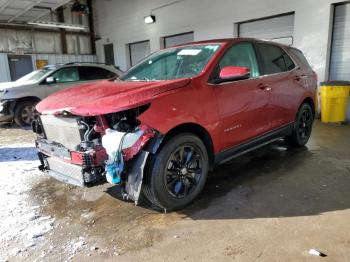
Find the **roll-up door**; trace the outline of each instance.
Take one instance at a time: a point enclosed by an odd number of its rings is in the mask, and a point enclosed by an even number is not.
[[[238,23],[238,37],[249,37],[274,41],[285,44],[289,45],[293,44],[294,26],[294,13],[290,14],[282,15],[268,18],[264,18],[245,22]]]
[[[130,60],[130,65],[132,66],[136,64],[141,60],[150,54],[150,41],[144,41],[140,42],[134,43],[129,44]]]
[[[347,4],[335,5],[334,16],[333,30],[332,41],[330,69],[330,74],[329,76],[330,80],[343,80],[350,81],[350,5],[348,2]]]
[[[164,47],[166,48],[182,44],[189,43],[194,41],[194,34],[193,32],[189,32],[189,33],[178,34],[176,35],[164,37]]]

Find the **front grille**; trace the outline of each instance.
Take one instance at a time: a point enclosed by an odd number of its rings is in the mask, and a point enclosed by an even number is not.
[[[63,182],[80,186],[84,186],[84,178],[82,172],[82,167],[80,166],[67,163],[53,157],[49,157],[46,159],[49,166],[49,171],[50,175]]]
[[[46,138],[50,141],[59,143],[72,150],[75,150],[76,146],[80,144],[82,139],[79,130],[77,120],[76,118],[66,117],[58,117],[51,115],[43,115],[40,117],[46,136]]]

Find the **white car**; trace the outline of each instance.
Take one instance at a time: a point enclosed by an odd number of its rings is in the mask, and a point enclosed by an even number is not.
[[[35,107],[37,103],[49,95],[65,88],[75,85],[98,80],[118,77],[123,73],[119,69],[113,66],[109,65],[93,63],[70,63],[66,64],[62,64],[46,66],[42,69],[34,71],[13,82],[0,83],[0,122],[10,122],[14,120],[19,126],[26,126],[30,125],[36,114]]]

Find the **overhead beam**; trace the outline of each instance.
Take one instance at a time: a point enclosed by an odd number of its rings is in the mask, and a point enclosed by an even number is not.
[[[3,3],[0,7],[0,12],[4,10],[10,3],[12,1],[8,0],[7,1]]]
[[[33,22],[45,16],[51,12],[51,11],[55,11],[58,8],[72,1],[73,0],[63,0],[49,10],[46,11],[46,10],[42,12],[39,16],[33,18],[28,22]]]
[[[12,17],[7,21],[10,23],[14,21],[14,20],[24,14],[30,10],[35,6],[44,0],[37,0],[35,1],[30,4],[24,9],[18,12]]]
[[[14,23],[10,24],[0,23],[0,29],[5,29],[24,30],[29,30],[34,27],[36,32],[58,33],[59,33],[59,30],[57,29],[53,29],[36,27],[28,25],[22,24],[16,24]],[[71,35],[79,35],[90,36],[90,34],[89,32],[77,31],[73,31],[67,30],[67,32]]]

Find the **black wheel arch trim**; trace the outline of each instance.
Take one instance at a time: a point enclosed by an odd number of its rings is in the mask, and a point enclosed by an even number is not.
[[[194,123],[183,123],[169,130],[166,134],[162,134],[159,132],[150,140],[144,149],[152,154],[156,154],[161,147],[170,139],[178,134],[183,133],[190,133],[200,138],[206,147],[208,154],[209,160],[209,164],[210,170],[213,166],[214,162],[214,149],[212,139],[208,131],[202,126],[198,124]]]

